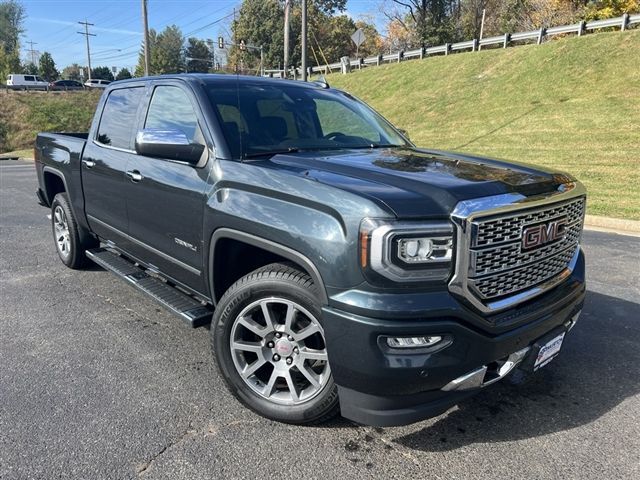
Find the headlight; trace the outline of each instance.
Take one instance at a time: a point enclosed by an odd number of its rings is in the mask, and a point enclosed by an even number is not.
[[[367,219],[361,224],[360,239],[360,255],[361,265],[365,270],[370,269],[383,276],[397,282],[442,281],[446,280],[451,272],[453,253],[453,228],[450,222],[434,222],[418,223],[402,222],[392,223],[376,220]]]

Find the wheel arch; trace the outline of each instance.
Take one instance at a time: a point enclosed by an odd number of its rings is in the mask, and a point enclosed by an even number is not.
[[[49,204],[51,204],[56,194],[65,192],[69,195],[69,190],[67,186],[66,180],[62,172],[49,166],[44,166],[43,171],[43,180],[46,196]]]
[[[243,269],[216,282],[216,271],[220,269],[223,259],[230,259],[218,250],[221,242],[233,242],[237,245],[241,244],[250,250],[264,252],[265,261],[255,267],[258,268],[274,261],[291,261],[310,276],[316,286],[317,296],[322,305],[328,305],[328,298],[323,280],[320,273],[313,262],[301,253],[290,248],[272,241],[240,231],[227,228],[220,228],[213,233],[209,247],[208,274],[209,286],[213,303],[216,304],[226,290],[230,286],[237,280],[254,269],[247,271]]]

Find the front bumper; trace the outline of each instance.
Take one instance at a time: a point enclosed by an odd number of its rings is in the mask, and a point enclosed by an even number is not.
[[[499,365],[516,352],[522,351],[553,330],[568,327],[573,317],[581,310],[585,295],[584,258],[581,252],[574,272],[565,282],[521,308],[518,315],[506,312],[510,329],[503,324],[478,328],[479,317],[470,322],[470,317],[475,315],[446,292],[439,294],[448,297],[443,303],[452,307],[425,310],[400,319],[380,318],[362,315],[362,307],[355,305],[348,311],[330,306],[323,309],[323,322],[332,372],[339,391],[342,415],[357,422],[377,426],[391,426],[411,423],[440,414],[463,399],[478,391],[482,386],[466,388],[450,388],[451,382],[488,365]],[[423,336],[442,335],[447,341],[418,353],[409,353],[385,348],[380,336]],[[382,314],[386,305],[380,303],[378,308]]]

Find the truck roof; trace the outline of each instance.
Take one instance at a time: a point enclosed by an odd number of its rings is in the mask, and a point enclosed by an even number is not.
[[[253,84],[260,83],[271,85],[280,85],[284,82],[298,86],[312,88],[320,88],[319,83],[309,82],[303,82],[298,80],[294,80],[275,78],[245,75],[225,74],[186,73],[185,73],[183,74],[170,74],[144,77],[140,77],[114,82],[110,85],[120,85],[124,83],[135,82],[147,80],[172,79],[177,79],[192,83],[204,83],[208,84],[223,83],[227,84],[231,82],[249,83]]]

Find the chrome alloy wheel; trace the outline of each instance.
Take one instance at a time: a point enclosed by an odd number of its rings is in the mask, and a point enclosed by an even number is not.
[[[71,254],[71,244],[70,235],[67,217],[61,205],[57,205],[54,210],[53,219],[55,240],[59,252],[65,259]]]
[[[236,370],[245,383],[260,396],[275,403],[283,405],[298,405],[315,397],[323,390],[330,378],[330,370],[322,327],[316,318],[302,306],[290,300],[272,297],[258,300],[245,307],[235,320],[230,337],[230,348]]]

